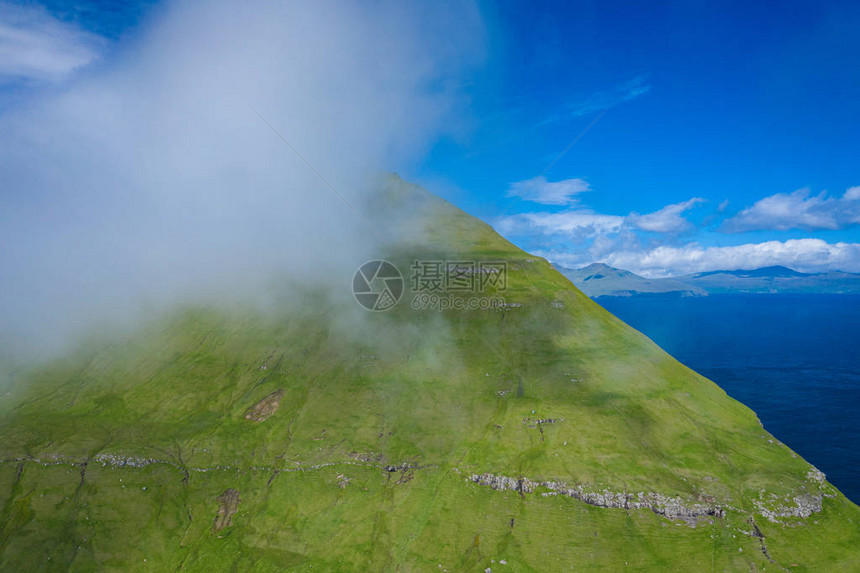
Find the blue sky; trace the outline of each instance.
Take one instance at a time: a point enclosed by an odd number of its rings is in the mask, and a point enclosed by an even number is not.
[[[431,185],[439,178],[452,186],[442,193],[459,205],[489,221],[520,245],[573,267],[600,259],[651,274],[670,274],[730,265],[789,264],[811,270],[841,268],[859,271],[856,245],[833,252],[836,243],[856,243],[860,237],[860,203],[839,198],[860,182],[860,6],[855,2],[614,2],[504,3],[489,10],[488,66],[475,81],[472,93],[476,125],[460,139],[441,142],[417,174]],[[540,177],[551,183],[575,179],[583,180],[567,205],[539,203],[534,182],[530,201],[507,197],[512,184]],[[635,214],[661,213],[665,224],[636,225]],[[558,155],[599,116],[599,120],[558,160]],[[730,247],[735,249],[706,252],[707,247]],[[663,255],[644,260],[661,246]]]
[[[515,243],[558,264],[575,267],[599,261],[654,276],[706,270],[784,264],[802,270],[860,270],[860,4],[853,2],[505,2],[479,4],[481,19],[468,60],[480,51],[480,61],[423,87],[430,94],[456,92],[455,113],[416,159],[383,166],[418,182],[492,225]],[[137,40],[164,4],[152,2],[52,2],[0,3],[0,113],[5,113],[122,61],[116,54],[134,52]],[[444,53],[445,33],[434,41]]]

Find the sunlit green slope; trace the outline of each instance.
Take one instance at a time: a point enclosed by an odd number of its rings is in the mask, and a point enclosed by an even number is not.
[[[413,238],[393,242],[379,254],[407,273],[413,260],[507,261],[508,290],[483,293],[506,298],[503,310],[412,310],[409,293],[393,310],[373,313],[325,290],[349,289],[351,274],[342,283],[291,288],[280,305],[250,309],[184,308],[152,321],[133,336],[87,343],[65,358],[19,375],[14,391],[3,399],[0,433],[0,570],[485,571],[651,570],[656,571],[844,571],[860,569],[860,510],[832,487],[813,468],[762,428],[754,413],[589,300],[543,260],[518,250],[482,223],[420,190],[391,178],[380,198],[394,212],[420,213],[410,220]]]

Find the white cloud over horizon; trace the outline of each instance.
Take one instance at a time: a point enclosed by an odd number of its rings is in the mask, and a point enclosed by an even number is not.
[[[699,197],[668,205],[648,214],[607,215],[580,206],[555,212],[545,211],[514,214],[498,219],[494,225],[498,231],[533,251],[563,266],[580,267],[597,261],[650,277],[657,277],[716,270],[754,269],[767,266],[780,265],[801,271],[818,272],[833,270],[860,272],[860,243],[843,241],[831,242],[812,237],[742,243],[737,245],[707,246],[709,229],[703,225],[695,228],[685,215],[688,211],[707,201]],[[841,197],[829,197],[824,193],[812,197],[805,188],[790,194],[779,194],[764,198],[723,223],[736,232],[757,229],[785,230],[800,227],[812,229],[840,229],[860,222],[860,186],[848,188]],[[717,209],[716,216],[725,205],[724,201]]]
[[[736,233],[760,230],[776,230],[783,231],[792,229],[813,230],[836,230],[860,224],[860,186],[848,188],[842,197],[829,197],[825,191],[813,196],[808,188],[799,189],[791,193],[778,193],[756,201],[752,206],[744,209],[724,222],[720,230],[727,233]]]
[[[536,253],[561,266],[581,267],[594,262],[601,262],[648,277],[654,278],[717,270],[753,269],[775,265],[784,266],[803,272],[822,272],[837,270],[860,273],[860,243],[829,243],[820,239],[808,238],[724,246],[705,247],[693,242],[680,246],[661,245],[650,249],[632,250],[618,250],[601,257],[595,257],[589,252],[572,253],[559,251],[540,252]]]
[[[53,82],[63,80],[75,71],[86,66],[99,58],[107,42],[102,37],[55,18],[42,6],[35,4],[16,4],[0,1],[0,83],[14,81],[44,81]]]

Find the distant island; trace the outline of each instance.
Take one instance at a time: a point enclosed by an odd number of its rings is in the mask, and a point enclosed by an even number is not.
[[[855,294],[860,293],[860,274],[835,271],[820,273],[804,273],[782,266],[773,266],[747,270],[720,270],[689,274],[667,278],[646,278],[626,270],[615,268],[602,263],[594,263],[579,269],[559,267],[559,271],[587,295],[594,298],[602,296],[662,295],[683,297],[733,293],[804,293]]]

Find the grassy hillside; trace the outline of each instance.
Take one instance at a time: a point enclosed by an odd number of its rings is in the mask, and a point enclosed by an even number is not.
[[[485,571],[653,570],[658,571],[845,571],[860,565],[860,510],[814,472],[814,468],[761,428],[755,414],[588,299],[547,263],[515,248],[484,224],[416,188],[393,180],[386,186],[384,204],[420,213],[418,239],[395,242],[382,255],[406,272],[413,259],[506,260],[509,287],[502,293],[509,306],[499,310],[412,310],[408,298],[387,313],[364,312],[352,301],[313,288],[275,308],[184,308],[152,321],[128,338],[90,341],[66,357],[22,374],[5,403],[0,428],[0,570],[40,570]]]

